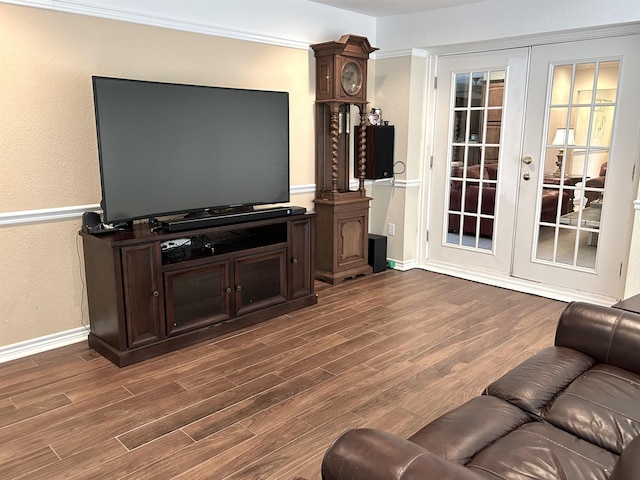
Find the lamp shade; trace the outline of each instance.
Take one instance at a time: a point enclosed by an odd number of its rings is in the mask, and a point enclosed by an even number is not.
[[[552,145],[556,146],[575,145],[575,141],[574,130],[573,128],[568,128],[564,127],[562,128],[557,128],[555,136],[552,142]]]

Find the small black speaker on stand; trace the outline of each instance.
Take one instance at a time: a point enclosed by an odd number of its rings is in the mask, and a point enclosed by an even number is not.
[[[85,233],[93,233],[100,229],[101,225],[101,218],[99,214],[95,212],[90,211],[88,212],[84,212],[82,216],[82,231]]]
[[[373,273],[379,273],[387,269],[386,261],[387,241],[387,237],[385,236],[373,234],[369,234],[368,239],[368,264],[373,267]]]

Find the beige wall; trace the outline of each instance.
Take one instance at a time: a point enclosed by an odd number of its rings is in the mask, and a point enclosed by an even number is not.
[[[91,75],[98,75],[222,86],[286,91],[290,92],[291,158],[291,186],[314,184],[313,102],[314,98],[313,56],[308,50],[275,46],[25,7],[0,4],[0,213],[96,204],[100,202],[100,186],[91,83]],[[78,240],[79,219],[0,227],[0,346],[81,327],[81,320],[88,321],[82,283],[81,246]],[[292,196],[292,204],[312,208],[313,193]],[[247,138],[249,142],[253,125],[247,118]]]
[[[387,258],[402,263],[402,267],[410,267],[417,263],[419,251],[419,228],[422,211],[419,186],[425,158],[425,110],[427,65],[425,56],[408,55],[407,56],[375,60],[375,102],[382,107],[383,119],[395,126],[395,138],[394,161],[399,162],[393,170],[398,173],[391,183],[387,181],[374,184],[370,193],[373,198],[371,212],[371,232],[387,236],[387,225],[393,222],[397,235],[388,237]]]

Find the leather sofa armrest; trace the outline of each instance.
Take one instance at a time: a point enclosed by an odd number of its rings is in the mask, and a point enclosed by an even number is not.
[[[483,477],[464,467],[436,455],[409,441],[376,429],[354,429],[344,433],[328,448],[322,463],[322,480],[423,480],[429,478],[441,480],[481,480]]]
[[[555,345],[567,347],[581,352],[593,358],[596,362],[612,365],[635,373],[640,374],[640,356],[637,351],[640,347],[640,315],[615,308],[600,306],[582,302],[572,302],[561,314],[556,331]]]

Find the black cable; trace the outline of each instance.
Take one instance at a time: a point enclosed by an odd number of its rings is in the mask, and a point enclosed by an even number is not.
[[[90,325],[85,324],[84,313],[84,300],[86,287],[85,280],[85,276],[84,272],[82,268],[83,263],[81,258],[79,245],[80,241],[80,236],[78,233],[76,240],[76,252],[78,260],[78,264],[82,288],[81,289],[81,302],[80,306],[81,318],[81,324],[90,334]]]

